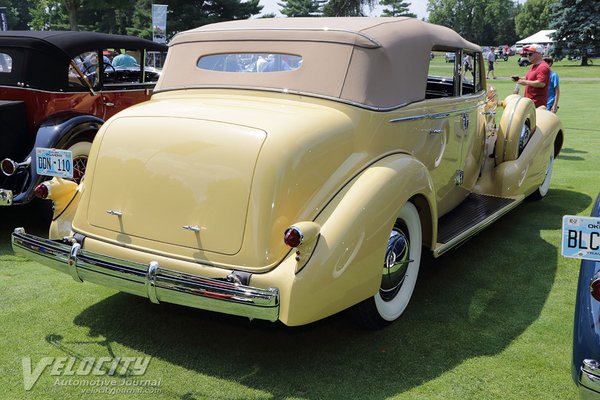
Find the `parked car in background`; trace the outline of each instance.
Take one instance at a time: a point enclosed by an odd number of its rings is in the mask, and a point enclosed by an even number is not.
[[[518,65],[521,67],[527,66],[531,64],[531,62],[524,56],[520,56],[517,61]]]
[[[456,59],[456,54],[453,52],[446,52],[444,56],[446,63],[454,63]]]
[[[511,56],[508,46],[500,46],[495,49],[496,60],[497,59],[498,60],[508,61],[510,54]]]
[[[548,194],[554,158],[561,150],[564,133],[557,115],[534,107],[532,100],[513,94],[500,103],[505,108],[496,130],[495,111],[498,104],[494,89],[487,90],[482,50],[450,29],[407,17],[401,18],[287,18],[239,20],[208,25],[176,35],[171,41],[168,58],[151,101],[125,109],[101,127],[92,147],[86,180],[72,190],[65,210],[75,209],[72,225],[46,239],[15,229],[12,238],[14,251],[72,276],[76,281],[89,281],[148,298],[153,303],[174,303],[213,311],[297,325],[307,324],[349,308],[367,326],[380,328],[399,318],[409,304],[418,276],[422,250],[440,256],[472,237],[528,198],[539,199]],[[439,65],[435,59],[443,53],[454,53],[454,69]],[[463,69],[462,58],[471,57],[470,70]]]
[[[600,326],[597,319],[600,314],[600,261],[582,260],[580,268],[576,299],[574,325],[573,343],[572,374],[574,381],[579,386],[580,399],[594,400],[600,398]],[[592,210],[591,217],[600,217],[600,195],[599,193]]]
[[[84,174],[92,140],[105,120],[127,107],[149,99],[160,72],[167,50],[167,46],[134,37],[87,32],[59,31],[0,31],[0,125],[2,129],[0,140],[0,206],[25,204],[32,200],[34,187],[44,178],[37,175],[35,151],[38,147],[72,150],[73,160],[73,179],[78,182]],[[135,64],[121,68],[112,65],[112,58],[122,53],[135,60]]]

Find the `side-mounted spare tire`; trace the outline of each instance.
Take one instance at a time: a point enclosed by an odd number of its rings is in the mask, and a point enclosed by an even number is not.
[[[507,161],[512,161],[517,159],[523,151],[526,145],[536,129],[536,111],[535,106],[532,100],[518,95],[509,95],[504,101],[504,110],[499,124],[495,149],[495,160],[497,165]]]

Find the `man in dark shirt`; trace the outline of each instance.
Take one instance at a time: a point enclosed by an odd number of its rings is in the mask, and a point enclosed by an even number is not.
[[[524,79],[519,77],[516,84],[525,86],[525,97],[530,98],[534,103],[536,107],[547,106],[548,86],[550,78],[550,68],[543,60],[543,56],[544,50],[542,46],[537,44],[533,44],[523,49],[523,52],[531,63],[531,66]],[[518,93],[518,87],[514,91]]]

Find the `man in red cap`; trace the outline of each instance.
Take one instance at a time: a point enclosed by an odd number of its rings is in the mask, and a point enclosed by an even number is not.
[[[524,79],[520,78],[517,80],[517,84],[525,86],[525,97],[530,98],[535,104],[536,108],[542,106],[547,106],[548,87],[550,76],[550,68],[543,60],[543,56],[544,50],[542,46],[538,44],[533,44],[523,48],[523,54],[527,56],[528,60],[531,62],[531,66]],[[518,86],[515,92],[518,93]]]

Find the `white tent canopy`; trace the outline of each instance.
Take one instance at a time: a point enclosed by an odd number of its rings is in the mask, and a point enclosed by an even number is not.
[[[518,45],[535,44],[533,43],[542,44],[551,44],[556,41],[549,36],[557,30],[541,30],[533,35],[518,41],[515,43]]]

